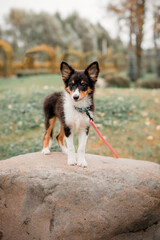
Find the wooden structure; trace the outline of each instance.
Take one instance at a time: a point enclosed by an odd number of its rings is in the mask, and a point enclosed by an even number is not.
[[[13,52],[12,48],[7,42],[0,40],[0,54],[1,58],[0,65],[0,76],[7,77],[11,76],[13,73]]]
[[[98,61],[101,67],[102,54],[101,56],[100,52],[96,51],[97,52],[87,52],[83,54],[83,64],[82,68],[84,68],[92,62],[94,61]]]
[[[73,68],[78,69],[82,69],[83,67],[82,68],[83,64],[82,65],[83,61],[83,53],[82,53],[71,48],[70,47],[67,51],[66,50],[62,56],[62,60],[67,61],[65,62],[69,62],[69,63]]]
[[[57,72],[57,66],[58,64],[56,62],[55,52],[53,48],[47,45],[43,44],[35,47],[31,49],[26,52],[26,56],[24,60],[23,68],[26,69],[44,69],[49,70],[47,71],[53,73]],[[48,58],[48,60],[46,61],[37,61],[36,56],[36,55],[40,54],[46,54]]]
[[[77,51],[70,47],[63,54],[61,49],[53,49],[52,47],[45,44],[37,46],[27,51],[23,62],[13,62],[13,52],[11,46],[5,42],[0,40],[0,76],[7,77],[12,76],[10,75],[16,74],[19,76],[36,74],[55,73],[60,73],[60,62],[63,60],[69,63],[73,68],[78,69],[83,69],[89,64],[93,61],[98,61],[102,72],[103,70],[107,75],[112,76],[116,74],[116,73],[125,69],[127,65],[126,61],[126,57],[123,53],[118,53],[114,55],[110,54],[103,55],[99,52],[87,52],[85,53]]]

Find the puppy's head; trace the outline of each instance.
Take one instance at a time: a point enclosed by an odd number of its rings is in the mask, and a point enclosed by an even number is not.
[[[79,101],[81,100],[90,94],[91,94],[94,92],[95,86],[99,72],[99,66],[97,61],[96,61],[92,63],[84,70],[78,71],[74,69],[67,63],[63,61],[61,64],[60,71],[61,69],[62,78],[64,82],[66,91],[70,94],[72,99],[75,101]]]

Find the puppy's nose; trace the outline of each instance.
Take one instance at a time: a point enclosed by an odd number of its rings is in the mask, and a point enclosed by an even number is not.
[[[73,96],[74,100],[78,100],[79,96],[77,95],[75,95]]]

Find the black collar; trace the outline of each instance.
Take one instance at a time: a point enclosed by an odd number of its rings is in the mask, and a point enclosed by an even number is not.
[[[91,106],[85,107],[86,108],[81,108],[74,106],[74,107],[77,111],[81,113],[90,111],[91,110]]]
[[[94,121],[92,117],[90,115],[89,111],[91,110],[91,106],[89,106],[85,108],[81,108],[74,106],[74,107],[78,112],[83,113],[85,112],[89,118],[90,120]]]

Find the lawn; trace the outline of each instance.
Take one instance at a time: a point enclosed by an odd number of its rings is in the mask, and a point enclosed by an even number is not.
[[[130,88],[131,89],[105,88],[107,89],[97,87],[95,98],[96,109],[95,114],[95,123],[106,139],[121,157],[139,159],[160,163],[160,90],[150,90]],[[5,159],[13,156],[30,152],[41,151],[42,147],[42,141],[44,133],[44,120],[42,110],[42,103],[45,96],[54,91],[63,90],[63,84],[59,75],[42,75],[19,78],[0,79],[0,159]],[[113,156],[110,151],[99,138],[91,126],[86,152],[91,153],[109,156]],[[59,124],[56,122],[52,151],[60,151],[59,147],[55,139],[55,137],[58,133]],[[77,145],[77,137],[75,141]]]

